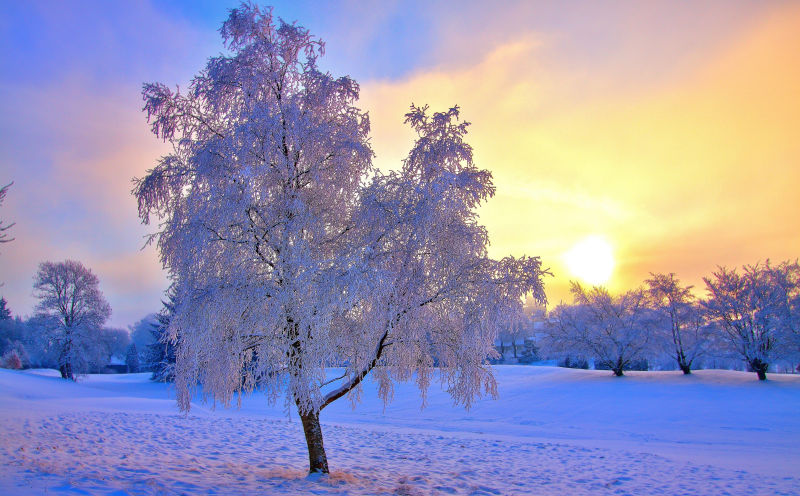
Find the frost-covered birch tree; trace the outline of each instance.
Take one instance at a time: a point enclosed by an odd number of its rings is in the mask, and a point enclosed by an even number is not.
[[[782,266],[772,266],[768,261],[763,264],[744,265],[741,272],[721,267],[709,277],[704,278],[708,293],[708,299],[703,303],[711,316],[718,324],[724,339],[732,350],[742,357],[753,371],[757,373],[759,380],[766,380],[766,373],[770,364],[785,351],[782,346],[789,319],[789,300],[786,287],[783,283],[781,271]]]
[[[186,409],[200,384],[204,397],[227,404],[258,387],[273,401],[282,398],[297,409],[307,441],[310,472],[329,472],[318,415],[328,404],[347,395],[356,404],[364,377],[373,372],[385,401],[391,400],[393,380],[415,379],[423,393],[432,380],[434,362],[440,366],[439,378],[457,402],[468,406],[482,392],[497,393],[487,361],[499,326],[519,315],[526,293],[544,301],[539,258],[487,258],[488,233],[477,222],[475,208],[495,193],[490,174],[472,164],[472,150],[464,140],[467,128],[456,109],[430,115],[425,108],[412,107],[405,119],[419,135],[401,170],[381,175],[372,168],[368,115],[355,107],[360,88],[350,77],[333,77],[316,66],[324,45],[299,26],[274,19],[271,11],[245,4],[232,11],[220,30],[229,53],[212,58],[184,93],[156,83],[144,85],[145,110],[154,133],[174,147],[134,188],[143,222],[157,215],[160,228],[152,237],[175,284],[175,302],[167,330],[176,345],[175,383],[181,408]]]
[[[646,281],[650,304],[656,312],[658,318],[657,333],[667,343],[672,355],[681,371],[685,374],[690,374],[693,362],[705,353],[710,343],[710,328],[706,323],[702,309],[691,291],[692,286],[683,286],[677,278],[674,273],[664,274],[651,274],[651,278]]]
[[[111,313],[111,308],[99,288],[99,280],[93,272],[76,261],[69,260],[62,262],[42,262],[34,278],[34,292],[39,301],[36,307],[37,317],[57,354],[58,365],[62,378],[74,380],[76,371],[87,367],[86,347],[91,333],[98,332]]]
[[[645,357],[652,344],[652,331],[654,319],[646,307],[646,297],[643,290],[637,289],[618,295],[611,295],[604,287],[594,287],[588,290],[574,281],[570,287],[574,300],[574,305],[560,305],[550,314],[550,318],[545,328],[548,344],[553,350],[565,353],[577,353],[581,355],[595,358],[596,363],[606,366],[617,376],[623,376],[626,368],[634,361]]]

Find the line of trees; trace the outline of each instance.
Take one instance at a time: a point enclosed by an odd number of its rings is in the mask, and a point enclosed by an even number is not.
[[[38,299],[34,315],[29,318],[14,317],[5,299],[0,297],[0,367],[14,369],[34,367],[59,369],[62,378],[74,380],[77,374],[106,372],[113,366],[128,372],[137,372],[141,370],[160,370],[164,352],[160,349],[171,345],[157,343],[159,321],[156,315],[147,316],[128,330],[112,328],[105,325],[112,310],[99,288],[99,280],[93,272],[76,261],[68,260],[61,262],[45,262],[40,264],[34,279],[33,290]],[[118,363],[112,364],[115,357]]]
[[[599,367],[609,369],[619,376],[634,363],[667,354],[684,374],[689,374],[698,361],[710,357],[742,360],[761,380],[765,380],[770,365],[780,361],[790,363],[800,360],[800,266],[797,261],[785,261],[773,266],[769,261],[733,269],[722,267],[705,278],[706,298],[699,298],[673,274],[652,274],[642,287],[614,296],[604,287],[585,288],[574,281],[571,287],[574,303],[558,305],[548,316],[543,343],[551,353],[593,358]]]
[[[54,331],[35,316],[28,318],[16,317],[9,310],[6,318],[0,318],[0,367],[11,369],[34,368],[45,368],[60,369],[62,365],[63,348],[58,347],[61,340],[54,337]],[[106,372],[113,357],[123,357],[130,342],[128,330],[103,326],[88,333],[73,336],[73,342],[71,367],[73,379],[76,374]]]
[[[157,379],[169,379],[171,375],[162,373],[162,369],[174,362],[174,353],[165,355],[164,349],[171,349],[172,344],[159,342],[165,335],[156,315],[147,316],[128,330],[108,328],[104,325],[111,313],[111,308],[99,288],[99,278],[78,261],[67,260],[63,262],[45,262],[40,264],[34,279],[33,291],[39,300],[33,317],[24,320],[20,317],[13,318],[5,298],[0,298],[0,368],[17,369],[32,367],[57,368],[63,378],[74,380],[76,374],[104,372],[111,366],[120,366],[111,362],[113,357],[124,357],[125,372],[137,372],[141,369],[152,369]],[[0,221],[0,244],[14,241],[8,231],[16,224]],[[0,205],[1,207],[13,182],[0,187]]]

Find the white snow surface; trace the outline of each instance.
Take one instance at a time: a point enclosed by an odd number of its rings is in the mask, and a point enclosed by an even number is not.
[[[469,412],[456,406],[436,384],[430,390],[424,411],[414,384],[397,385],[393,402],[385,408],[372,383],[367,384],[355,411],[344,398],[321,413],[331,476],[306,478],[307,456],[301,426],[294,411],[288,418],[282,405],[269,406],[262,395],[245,397],[239,410],[195,403],[189,415],[179,414],[170,386],[148,381],[149,374],[82,376],[76,384],[59,379],[54,371],[0,371],[0,494],[27,495],[52,494],[126,495],[229,494],[443,495],[686,494],[800,494],[800,376],[770,374],[768,382],[757,382],[754,374],[729,371],[699,371],[688,377],[676,372],[630,372],[625,378],[613,378],[609,372],[526,366],[495,366],[500,398],[479,400]]]

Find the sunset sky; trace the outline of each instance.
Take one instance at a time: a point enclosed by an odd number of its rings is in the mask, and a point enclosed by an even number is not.
[[[671,272],[702,289],[702,279],[719,265],[736,266],[769,258],[775,261],[800,257],[800,2],[723,2],[379,2],[276,2],[275,14],[303,25],[328,44],[323,67],[336,75],[349,74],[362,84],[361,106],[370,112],[377,166],[396,167],[410,148],[413,135],[402,125],[403,115],[412,102],[439,110],[458,104],[468,122],[477,165],[493,171],[498,194],[479,212],[491,235],[490,255],[539,255],[555,276],[545,281],[551,304],[570,299],[566,290],[571,277],[564,255],[587,236],[609,241],[615,263],[607,286],[616,292],[639,285],[651,272]],[[0,211],[4,223],[14,222],[14,242],[0,245],[0,289],[14,315],[29,315],[33,310],[32,281],[38,262],[77,259],[95,271],[113,308],[111,324],[122,328],[158,309],[167,281],[153,247],[140,250],[149,227],[139,224],[130,178],[143,175],[167,149],[150,132],[141,108],[141,83],[156,81],[184,87],[210,56],[223,50],[217,29],[236,2],[186,2],[5,2],[0,17],[0,185],[15,181]]]

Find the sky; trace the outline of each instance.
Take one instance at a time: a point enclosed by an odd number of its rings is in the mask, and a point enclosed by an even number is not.
[[[413,136],[402,121],[411,102],[441,111],[457,104],[468,122],[477,165],[492,172],[498,193],[479,212],[491,238],[490,256],[540,256],[553,275],[544,281],[551,305],[570,300],[567,255],[585,238],[606,240],[615,260],[607,286],[616,293],[640,285],[650,272],[672,272],[702,293],[703,280],[718,267],[798,258],[800,247],[800,3],[771,1],[641,2],[502,2],[421,2],[275,2],[276,15],[302,25],[327,43],[322,67],[336,75],[349,74],[361,84],[360,106],[370,113],[376,166],[396,168],[411,147]],[[36,302],[31,289],[39,262],[77,259],[95,272],[114,311],[109,324],[122,328],[159,309],[168,281],[154,246],[144,247],[145,237],[154,227],[140,225],[130,180],[144,175],[168,149],[151,134],[142,110],[141,83],[156,82],[185,87],[210,57],[223,49],[217,30],[235,1],[86,1],[4,2],[0,17],[0,184],[14,182],[0,211],[3,223],[17,222],[10,232],[15,241],[0,245],[0,292],[14,315],[30,315]]]

